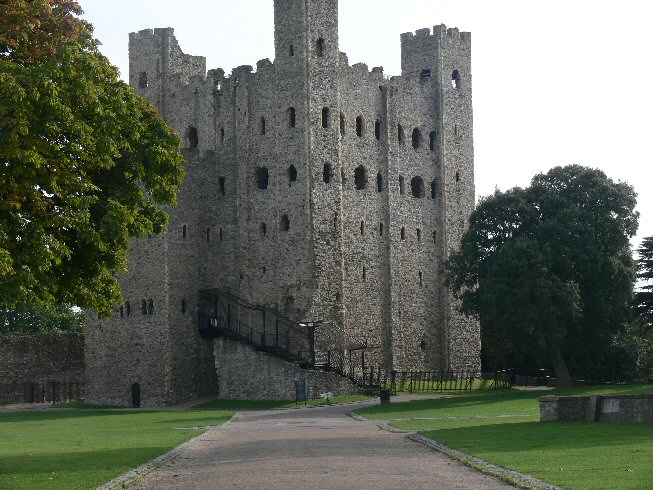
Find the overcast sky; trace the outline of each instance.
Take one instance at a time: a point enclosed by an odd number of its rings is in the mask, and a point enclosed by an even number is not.
[[[472,33],[472,60],[476,187],[477,196],[528,184],[533,175],[557,165],[576,163],[602,169],[610,178],[630,182],[639,194],[640,230],[634,244],[653,233],[653,169],[650,145],[653,133],[653,0],[340,0],[339,14],[340,50],[347,53],[351,64],[362,61],[370,67],[383,66],[387,75],[400,75],[400,33],[444,23]],[[128,73],[128,33],[146,28],[173,27],[182,49],[189,54],[207,56],[207,68],[222,68],[229,72],[238,65],[253,65],[262,58],[274,59],[273,30],[273,0],[80,0],[105,54],[120,70],[125,80]]]

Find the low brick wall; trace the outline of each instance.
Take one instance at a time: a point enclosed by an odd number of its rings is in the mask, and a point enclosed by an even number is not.
[[[306,370],[248,346],[240,343],[217,338],[214,342],[216,369],[218,382],[218,396],[223,399],[266,400],[290,400],[295,399],[294,380],[304,379],[308,382],[308,398],[319,398],[320,394],[328,391],[336,395],[356,394],[361,392],[360,388],[346,378],[332,372]]]
[[[540,408],[540,421],[583,421],[606,422],[653,422],[653,394],[650,395],[607,395],[562,397],[558,396],[547,396],[539,398]]]

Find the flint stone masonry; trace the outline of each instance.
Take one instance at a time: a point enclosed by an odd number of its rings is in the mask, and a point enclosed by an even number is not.
[[[547,396],[539,398],[540,408],[540,421],[582,421],[605,422],[653,422],[653,394],[649,395],[610,395],[561,397],[557,396]]]
[[[295,398],[295,380],[307,380],[308,398],[319,398],[322,393],[330,392],[337,395],[361,394],[360,388],[349,380],[335,373],[316,370],[307,370],[274,357],[246,345],[218,338],[215,342],[215,354],[218,389],[221,398],[228,399],[269,400],[291,400]]]
[[[442,25],[401,35],[402,76],[387,77],[379,66],[370,70],[362,63],[351,65],[338,48],[338,0],[275,0],[275,61],[260,60],[255,68],[241,65],[228,75],[221,69],[206,70],[205,58],[183,54],[171,28],[140,31],[129,35],[131,87],[155,105],[165,119],[185,139],[188,167],[177,208],[171,209],[168,233],[131,244],[129,275],[120,279],[127,304],[117,306],[113,318],[104,321],[88,314],[87,357],[90,400],[129,405],[131,385],[139,384],[143,406],[172,404],[200,394],[221,392],[214,366],[223,366],[210,341],[201,340],[197,332],[199,291],[215,288],[227,290],[253,304],[276,305],[293,320],[331,322],[351,336],[369,342],[368,363],[395,370],[480,369],[480,335],[478,322],[457,312],[455,300],[444,286],[442,267],[448,256],[457,248],[474,203],[471,35]],[[153,313],[141,314],[141,303],[152,299]],[[409,184],[423,181],[415,198]]]
[[[72,381],[83,382],[85,373],[84,356],[84,335],[76,333],[38,333],[24,334],[12,333],[10,334],[0,334],[0,384],[20,383],[47,383],[51,381],[63,382]]]

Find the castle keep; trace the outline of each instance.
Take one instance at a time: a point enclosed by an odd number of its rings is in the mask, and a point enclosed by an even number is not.
[[[275,60],[235,68],[229,77],[220,69],[206,71],[205,58],[183,54],[170,28],[130,33],[130,83],[137,93],[153,102],[167,122],[185,138],[188,165],[177,208],[171,209],[168,233],[132,243],[129,275],[121,280],[125,304],[118,306],[111,320],[99,320],[90,314],[86,345],[87,401],[129,405],[135,385],[144,405],[169,405],[201,393],[225,394],[226,372],[242,373],[238,383],[247,385],[250,370],[263,370],[245,356],[228,357],[229,341],[201,339],[197,329],[203,314],[203,291],[219,289],[253,304],[269,305],[296,322],[322,321],[321,329],[361,341],[366,346],[368,363],[395,370],[478,369],[480,348],[479,323],[456,312],[454,301],[444,286],[442,264],[459,242],[474,203],[471,49],[471,34],[440,26],[401,35],[401,76],[387,78],[380,67],[369,70],[365,64],[349,65],[346,55],[338,50],[338,0],[275,0]]]

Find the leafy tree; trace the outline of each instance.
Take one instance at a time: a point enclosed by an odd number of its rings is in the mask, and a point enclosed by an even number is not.
[[[180,138],[167,126],[151,104],[138,96],[118,78],[118,72],[99,51],[90,26],[75,16],[81,12],[76,2],[63,0],[0,0],[0,232],[0,303],[8,307],[30,302],[44,305],[56,303],[72,304],[109,314],[113,305],[120,301],[120,290],[114,273],[126,270],[128,245],[131,238],[163,232],[167,223],[167,215],[162,205],[174,205],[184,169]]]
[[[637,230],[636,196],[632,187],[625,183],[615,183],[601,171],[574,165],[554,168],[547,173],[535,176],[527,189],[517,188],[482,198],[470,218],[470,225],[463,237],[460,250],[447,263],[448,282],[461,302],[461,311],[480,317],[484,339],[493,338],[491,354],[503,356],[502,362],[512,353],[529,354],[533,357],[546,351],[560,385],[571,385],[570,371],[579,376],[596,376],[609,372],[614,337],[628,322],[634,277],[634,265],[628,241]]]
[[[640,336],[649,332],[653,332],[653,236],[644,239],[637,251],[639,257],[637,262],[638,268],[637,278],[645,282],[640,291],[637,291],[635,296],[637,314],[641,319],[641,325]]]
[[[0,333],[13,332],[27,333],[42,332],[84,332],[84,316],[81,310],[72,308],[68,305],[53,305],[43,308],[27,303],[23,303],[13,308],[0,308]]]

